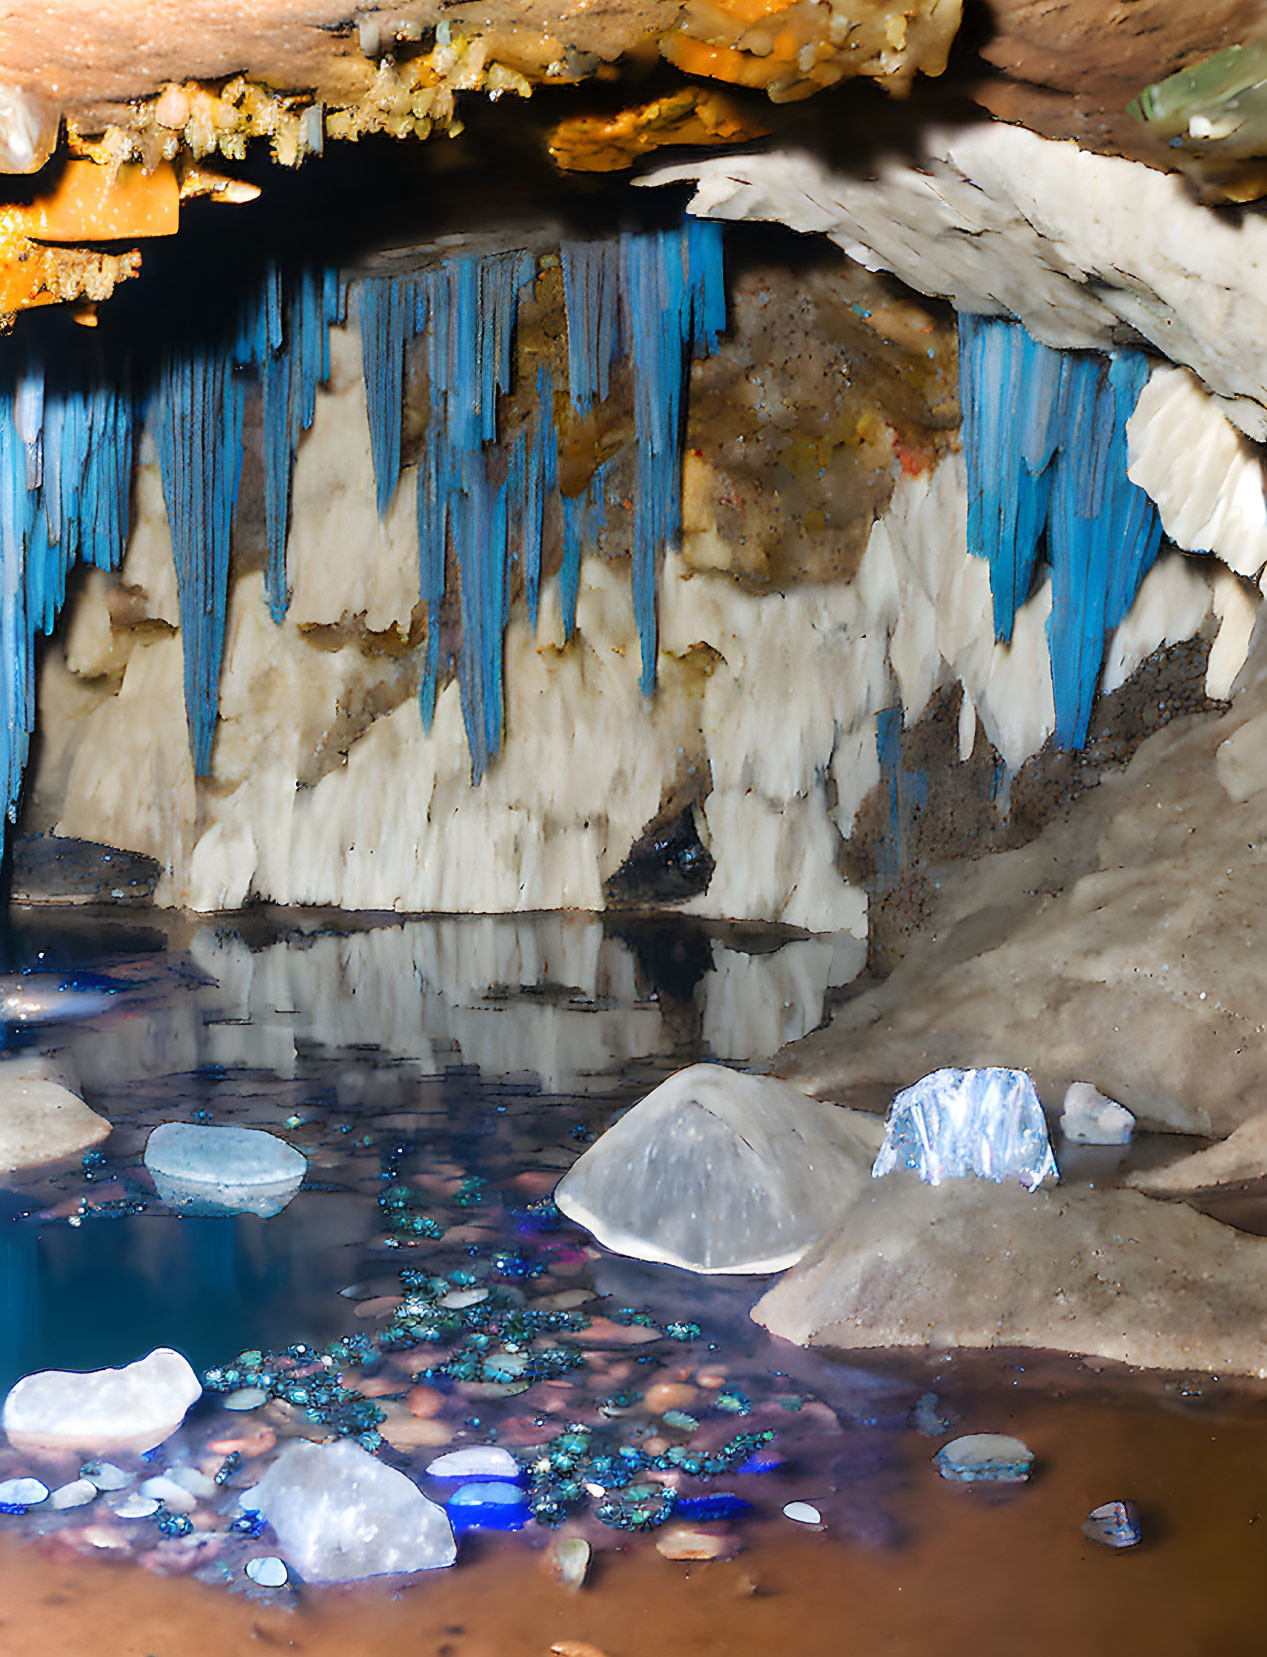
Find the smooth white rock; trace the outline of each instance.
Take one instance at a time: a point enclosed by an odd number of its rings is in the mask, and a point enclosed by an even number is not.
[[[196,1468],[184,1465],[169,1468],[167,1477],[196,1497],[206,1500],[216,1496],[219,1489],[211,1478]]]
[[[124,1489],[135,1480],[133,1474],[109,1462],[90,1465],[82,1470],[82,1476],[92,1483],[96,1490],[106,1492]]]
[[[488,1290],[472,1288],[464,1290],[454,1290],[442,1297],[438,1304],[442,1307],[448,1309],[463,1309],[481,1303],[488,1298]]]
[[[817,1525],[821,1523],[821,1515],[818,1509],[808,1503],[801,1501],[792,1501],[783,1506],[782,1511],[784,1516],[798,1523],[808,1525]]]
[[[78,1095],[53,1077],[40,1074],[42,1060],[4,1059],[0,1061],[0,1170],[11,1170],[37,1166],[77,1154],[103,1141],[111,1133],[111,1122],[90,1109]]]
[[[133,1520],[151,1517],[158,1511],[160,1504],[156,1498],[146,1496],[139,1493],[133,1493],[126,1497],[113,1508],[115,1515],[121,1519]]]
[[[872,1154],[851,1127],[851,1112],[815,1100],[777,1079],[744,1074],[718,1065],[698,1064],[672,1075],[615,1123],[584,1153],[555,1189],[559,1209],[615,1252],[707,1273],[772,1273],[795,1263],[832,1224],[867,1183]]]
[[[19,1477],[0,1482],[0,1503],[29,1507],[38,1505],[46,1500],[50,1493],[48,1487],[39,1480],[32,1477]]]
[[[86,1505],[95,1500],[98,1493],[97,1488],[89,1479],[81,1478],[62,1485],[53,1491],[50,1498],[50,1505],[57,1509],[70,1509]]]
[[[259,1556],[247,1561],[244,1567],[245,1574],[258,1585],[269,1588],[275,1588],[283,1586],[287,1583],[289,1575],[286,1565],[281,1559],[275,1556]]]
[[[198,1497],[170,1476],[160,1475],[144,1481],[140,1488],[141,1496],[162,1502],[170,1511],[181,1513],[192,1512],[198,1504]]]
[[[354,1442],[345,1439],[328,1445],[299,1441],[290,1443],[255,1487],[255,1497],[291,1565],[309,1582],[346,1582],[377,1575],[407,1573],[453,1565],[457,1548],[449,1521],[441,1507],[428,1499],[409,1478],[383,1464]]]
[[[1066,1139],[1076,1142],[1103,1145],[1122,1145],[1130,1142],[1136,1122],[1133,1114],[1086,1082],[1073,1082],[1066,1091],[1059,1126]]]
[[[74,1448],[94,1450],[150,1450],[171,1435],[203,1390],[187,1359],[169,1348],[160,1348],[127,1367],[87,1372],[45,1371],[23,1377],[6,1396],[0,1424],[16,1448]]]
[[[249,1411],[259,1407],[268,1401],[270,1394],[265,1389],[257,1387],[239,1388],[220,1399],[222,1407],[230,1411]]]
[[[520,1473],[520,1465],[509,1451],[499,1446],[468,1446],[445,1453],[428,1465],[426,1471],[430,1477],[460,1479],[480,1478],[497,1479],[513,1479]]]
[[[56,147],[60,124],[60,111],[32,92],[16,85],[0,85],[0,173],[29,174],[42,168]]]
[[[185,1213],[254,1212],[268,1218],[282,1210],[298,1190],[308,1166],[305,1157],[278,1137],[263,1130],[166,1122],[153,1130],[146,1144],[144,1159],[161,1199],[170,1207]]]

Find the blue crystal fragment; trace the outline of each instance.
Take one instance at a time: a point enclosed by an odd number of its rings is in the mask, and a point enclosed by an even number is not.
[[[674,1510],[675,1518],[700,1522],[735,1520],[753,1512],[753,1505],[745,1499],[730,1493],[720,1492],[696,1497],[679,1497]]]
[[[446,1507],[450,1521],[456,1531],[475,1529],[505,1531],[516,1531],[522,1527],[528,1515],[528,1495],[519,1486],[504,1482],[474,1482],[462,1485],[449,1497]]]
[[[1029,1076],[1014,1070],[989,1068],[970,1070],[944,1069],[931,1073],[896,1096],[887,1115],[885,1138],[871,1172],[878,1178],[900,1167],[916,1172],[926,1183],[939,1184],[943,1179],[976,1175],[998,1181],[1015,1177],[1032,1192],[1047,1178],[1059,1178],[1042,1109]]]

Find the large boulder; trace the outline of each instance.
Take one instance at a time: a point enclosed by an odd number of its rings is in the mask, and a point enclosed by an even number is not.
[[[17,1058],[0,1061],[0,1172],[36,1166],[78,1154],[105,1139],[111,1131],[111,1122],[91,1110],[74,1091],[44,1071],[43,1060]]]
[[[285,1449],[254,1488],[251,1503],[265,1517],[275,1533],[285,1557],[307,1582],[340,1583],[378,1575],[393,1575],[449,1566],[456,1560],[456,1545],[445,1510],[427,1498],[407,1476],[385,1465],[348,1438],[328,1445],[295,1440]]]
[[[826,1239],[761,1298],[751,1315],[771,1332],[803,1346],[843,1349],[910,1347],[955,1348],[1024,1347],[1092,1355],[1141,1367],[1267,1375],[1267,1240],[1245,1235],[1182,1204],[1160,1202],[1131,1191],[1086,1189],[1027,1192],[1019,1184],[960,1178],[931,1188],[903,1171],[876,1182]]]
[[[814,1100],[786,1083],[702,1063],[675,1074],[639,1102],[585,1152],[556,1188],[555,1199],[561,1210],[614,1252],[706,1273],[759,1273],[779,1271],[796,1262],[869,1184],[871,1164],[881,1129],[877,1119]]]
[[[143,1159],[163,1202],[179,1212],[204,1214],[252,1212],[268,1218],[282,1210],[299,1189],[307,1169],[306,1158],[283,1140],[266,1131],[232,1126],[211,1126],[172,1122],[155,1127],[147,1141]]]

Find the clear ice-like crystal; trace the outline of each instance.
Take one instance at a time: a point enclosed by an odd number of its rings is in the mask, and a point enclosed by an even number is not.
[[[915,1171],[925,1183],[939,1184],[943,1179],[977,1175],[997,1182],[1014,1177],[1032,1191],[1046,1179],[1059,1177],[1042,1109],[1030,1078],[1023,1072],[998,1068],[968,1069],[944,1069],[931,1073],[895,1097],[888,1114],[884,1141],[871,1171],[875,1178],[900,1167]]]
[[[336,1583],[389,1574],[408,1573],[453,1565],[457,1554],[451,1525],[443,1509],[429,1500],[407,1476],[387,1466],[348,1438],[332,1444],[293,1441],[256,1484],[253,1500],[275,1532],[286,1560],[310,1583]]]

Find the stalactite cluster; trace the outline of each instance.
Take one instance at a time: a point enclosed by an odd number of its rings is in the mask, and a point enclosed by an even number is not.
[[[1127,476],[1126,423],[1148,378],[1148,361],[1140,352],[1122,351],[1111,356],[1055,350],[1035,342],[1018,322],[963,313],[960,319],[960,379],[964,445],[968,474],[968,543],[971,551],[989,560],[996,635],[1003,643],[1011,639],[1016,609],[1028,599],[1044,540],[1052,577],[1052,611],[1049,623],[1057,744],[1076,749],[1084,744],[1107,637],[1125,617],[1157,553],[1162,531],[1154,503]]]
[[[211,770],[229,586],[231,533],[243,458],[243,420],[248,381],[258,378],[262,413],[268,604],[274,621],[282,623],[290,600],[286,558],[291,477],[296,446],[313,419],[317,387],[329,374],[329,328],[346,317],[350,289],[333,270],[282,271],[271,266],[226,338],[170,351],[147,382],[130,387],[74,386],[45,393],[43,369],[27,365],[0,394],[0,650],[5,664],[0,725],[6,808],[14,815],[33,719],[33,634],[51,629],[63,601],[67,573],[76,560],[117,569],[126,544],[134,430],[149,418],[157,440],[178,583],[188,724],[196,772]],[[423,340],[431,413],[415,464],[420,590],[427,626],[419,696],[429,726],[440,672],[440,609],[455,574],[462,635],[455,662],[475,781],[500,749],[503,731],[503,643],[516,563],[535,626],[547,509],[559,490],[556,390],[543,363],[527,417],[509,434],[499,428],[499,402],[512,390],[518,299],[537,277],[536,259],[523,251],[460,254],[404,276],[364,276],[351,284],[360,316],[367,408],[380,514],[387,511],[400,480],[406,351],[414,338]],[[692,221],[686,227],[561,246],[568,326],[568,399],[580,414],[606,399],[616,358],[629,358],[636,404],[637,492],[633,580],[646,692],[654,687],[656,643],[655,585],[658,560],[679,531],[683,392],[689,355],[711,351],[725,320],[721,227]],[[599,466],[577,497],[561,498],[563,607],[569,633],[574,623],[581,554],[604,520],[604,470]]]

